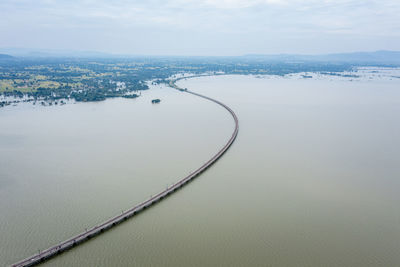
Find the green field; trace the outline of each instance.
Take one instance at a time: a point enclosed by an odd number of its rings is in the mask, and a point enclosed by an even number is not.
[[[8,92],[17,91],[25,93],[38,91],[37,90],[38,87],[47,88],[56,89],[60,87],[60,83],[58,82],[43,80],[30,80],[27,82],[21,82],[18,80],[1,80],[0,83],[0,93],[3,92]]]

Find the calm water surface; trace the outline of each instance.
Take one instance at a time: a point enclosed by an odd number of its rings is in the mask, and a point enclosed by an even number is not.
[[[178,82],[182,86],[221,100],[235,110],[240,120],[240,136],[226,155],[214,166],[185,188],[149,210],[94,239],[48,262],[43,266],[327,266],[400,266],[400,154],[400,93],[398,81],[368,81],[359,82],[318,80],[260,79],[248,76],[221,76],[192,79]],[[228,139],[234,126],[229,114],[222,108],[201,99],[163,87],[155,87],[135,100],[115,99],[99,103],[72,104],[59,107],[34,107],[26,105],[3,108],[0,115],[0,265],[7,265],[67,238],[110,217],[156,193],[208,160]],[[151,105],[150,100],[155,97],[163,99],[160,105]]]

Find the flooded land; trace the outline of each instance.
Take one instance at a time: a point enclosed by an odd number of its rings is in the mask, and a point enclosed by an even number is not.
[[[222,101],[235,111],[240,120],[240,132],[236,141],[224,157],[189,185],[153,207],[113,229],[47,262],[44,266],[400,266],[400,212],[398,208],[400,184],[400,75],[398,69],[382,68],[359,68],[358,71],[332,72],[308,72],[284,75],[227,75],[200,77],[179,81],[177,85]],[[68,238],[121,212],[164,189],[201,165],[217,152],[229,140],[234,124],[228,112],[219,106],[189,94],[172,89],[164,83],[148,83],[149,90],[140,91],[140,97],[134,99],[114,98],[99,102],[84,103],[72,100],[65,105],[33,105],[27,102],[0,108],[0,266],[6,266]],[[162,99],[158,105],[151,104],[151,99]]]

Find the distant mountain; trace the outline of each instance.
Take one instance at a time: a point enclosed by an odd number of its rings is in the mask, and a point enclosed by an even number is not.
[[[14,57],[6,54],[0,54],[0,60],[14,59]]]
[[[19,57],[40,58],[59,58],[63,57],[82,58],[111,58],[115,55],[106,53],[93,51],[77,51],[69,50],[47,49],[40,49],[18,48],[0,48],[0,53],[4,53],[9,54],[13,56]]]
[[[367,62],[376,63],[374,62],[381,63],[400,63],[400,51],[378,51],[374,52],[359,52],[351,53],[331,54],[327,55],[318,57],[321,59],[325,59],[330,61],[351,62],[356,62],[369,63]]]
[[[352,63],[375,64],[377,63],[382,64],[400,64],[400,51],[377,51],[373,52],[364,52],[344,53],[340,53],[320,55],[299,55],[293,54],[265,55],[247,55],[243,57],[248,58],[263,60],[280,61],[312,61],[329,62]]]
[[[285,54],[251,54],[243,56],[223,57],[207,57],[203,56],[197,57],[184,56],[186,57],[174,56],[148,56],[115,54],[93,51],[80,51],[68,50],[46,49],[12,48],[0,48],[0,59],[12,59],[13,57],[24,58],[101,58],[107,59],[120,58],[140,58],[144,57],[159,58],[183,58],[189,60],[198,60],[203,61],[228,58],[234,61],[241,61],[246,60],[254,62],[264,62],[266,61],[288,63],[314,62],[333,63],[366,64],[364,65],[373,64],[400,65],[400,51],[386,51],[364,52],[340,53],[313,55]]]

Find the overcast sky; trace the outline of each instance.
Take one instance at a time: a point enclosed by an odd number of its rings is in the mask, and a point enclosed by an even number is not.
[[[103,51],[121,54],[150,55],[231,55],[291,53],[311,54],[339,52],[386,50],[400,50],[400,0],[206,0],[30,0],[0,0],[0,47],[14,47]]]

